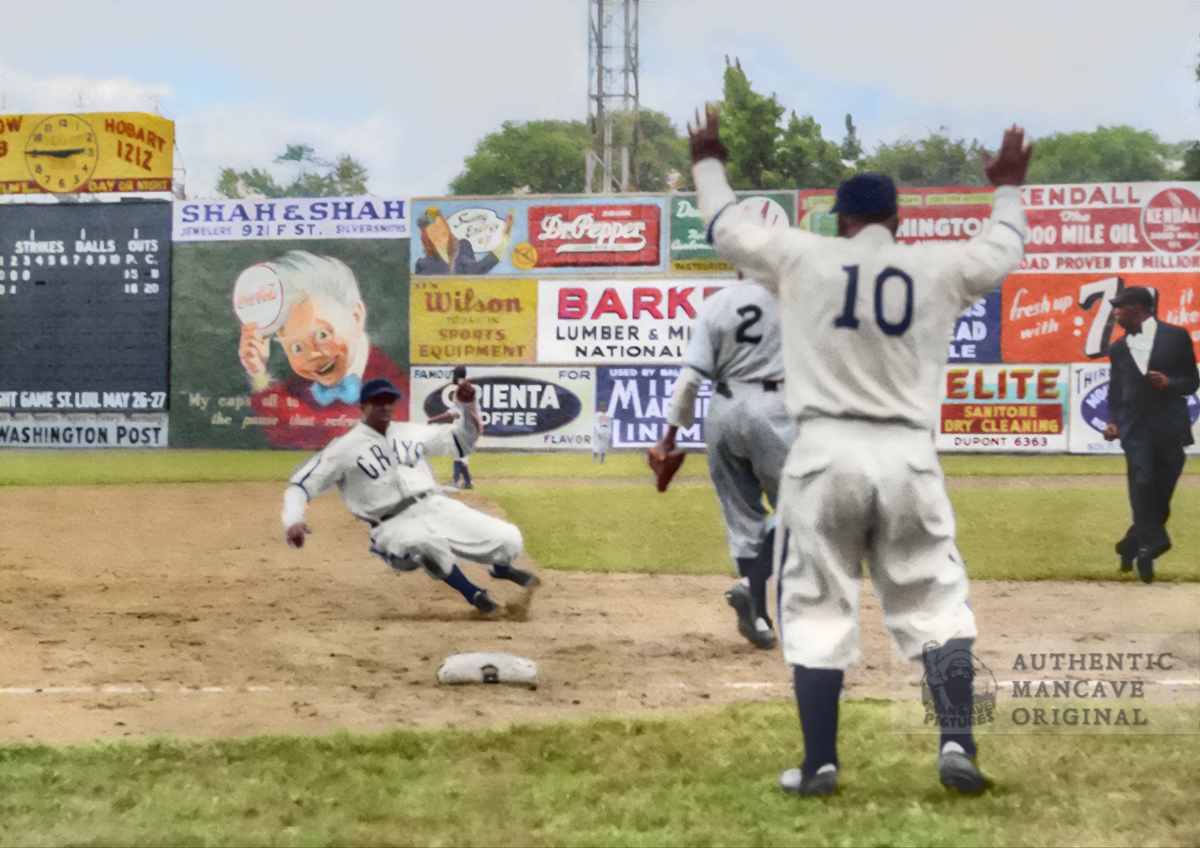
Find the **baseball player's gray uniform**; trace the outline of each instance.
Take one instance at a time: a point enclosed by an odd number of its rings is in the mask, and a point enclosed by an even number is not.
[[[742,580],[725,595],[738,614],[739,629],[754,645],[770,649],[776,642],[767,611],[766,586],[771,574],[774,521],[763,502],[764,495],[773,510],[786,455],[797,434],[797,426],[784,407],[779,304],[762,286],[750,281],[725,287],[707,298],[698,311],[692,337],[683,359],[685,367],[677,384],[667,419],[668,425],[686,428],[692,426],[696,394],[701,379],[711,379],[715,385],[706,415],[705,436],[711,477],[722,508],[731,553]]]
[[[483,590],[468,581],[456,564],[456,556],[492,565],[492,576],[531,586],[537,580],[511,565],[522,549],[522,536],[517,526],[482,513],[441,494],[426,457],[432,455],[462,456],[479,436],[473,400],[452,427],[391,421],[384,435],[362,422],[298,466],[285,493],[282,518],[285,529],[304,522],[306,502],[336,486],[347,509],[370,526],[370,548],[397,573],[423,569],[432,577],[448,583],[484,612],[495,612],[495,605]]]
[[[972,302],[997,286],[1022,259],[1026,224],[1017,188],[997,187],[992,216],[980,235],[966,243],[901,245],[882,224],[867,224],[851,238],[826,238],[797,229],[773,230],[744,215],[721,213],[736,201],[719,159],[702,157],[692,168],[710,236],[720,256],[751,275],[779,298],[782,313],[786,404],[801,430],[786,463],[779,493],[781,538],[777,538],[780,630],[787,662],[793,666],[807,755],[803,766],[780,777],[785,789],[808,795],[800,781],[836,773],[837,696],[844,671],[858,659],[858,609],[864,557],[883,608],[886,626],[904,657],[918,660],[927,642],[970,648],[977,629],[967,599],[967,574],[954,540],[955,521],[931,435],[938,419],[939,379],[955,317]],[[944,731],[938,769],[949,755],[976,754],[969,723],[964,732]],[[895,190],[885,176],[855,177],[868,195],[885,180],[895,209]],[[831,791],[835,778],[814,792]]]
[[[607,404],[602,404],[600,410],[596,413],[593,426],[593,463],[599,458],[600,464],[604,464],[606,453],[611,444],[613,421],[612,417],[607,410]]]

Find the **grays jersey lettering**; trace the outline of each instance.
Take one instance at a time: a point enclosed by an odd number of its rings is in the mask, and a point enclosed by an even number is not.
[[[428,455],[449,455],[460,459],[474,444],[478,435],[471,416],[463,416],[452,426],[419,424],[393,421],[388,425],[386,437],[361,422],[346,433],[330,442],[321,452],[303,463],[291,477],[290,483],[304,490],[309,500],[336,486],[347,508],[359,519],[371,521],[393,509],[404,498],[430,491],[439,491],[434,475],[426,460]]]
[[[778,301],[764,288],[753,281],[748,280],[722,288],[705,300],[698,311],[692,338],[684,356],[684,364],[713,379],[728,381],[744,381],[781,380],[784,376],[781,343],[780,311]]]

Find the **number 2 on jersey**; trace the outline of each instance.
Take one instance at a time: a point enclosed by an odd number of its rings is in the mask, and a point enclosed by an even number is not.
[[[761,319],[763,312],[761,308],[752,304],[741,307],[735,311],[745,319],[738,326],[735,336],[735,342],[742,343],[756,344],[762,341],[762,334],[750,335],[747,331],[751,328]]]
[[[877,276],[875,282],[874,303],[876,323],[885,334],[892,336],[899,336],[904,334],[911,324],[914,298],[913,283],[911,277],[901,270],[888,266]],[[847,275],[847,286],[843,313],[834,320],[834,327],[856,330],[859,328],[859,321],[855,315],[858,283],[859,266],[842,266]],[[883,315],[883,301],[885,285],[891,278],[897,278],[903,282],[906,294],[904,315],[899,322],[892,323]]]

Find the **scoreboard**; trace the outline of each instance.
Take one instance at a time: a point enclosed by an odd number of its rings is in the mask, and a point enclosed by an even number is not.
[[[148,444],[165,445],[169,363],[170,248],[171,205],[167,202],[0,205],[0,444],[77,445]],[[64,437],[63,430],[82,421],[96,430],[90,434],[78,426]],[[162,434],[144,431],[158,417]]]

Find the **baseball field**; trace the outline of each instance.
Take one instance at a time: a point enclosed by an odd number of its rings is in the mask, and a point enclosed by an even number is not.
[[[789,672],[778,651],[756,651],[738,635],[722,594],[733,579],[721,520],[702,456],[690,456],[668,494],[656,493],[641,455],[611,455],[603,467],[586,456],[478,454],[471,461],[477,487],[458,498],[517,523],[526,537],[526,560],[544,579],[536,592],[489,584],[506,609],[498,621],[483,620],[457,594],[419,574],[392,575],[367,549],[365,532],[332,494],[310,505],[310,544],[297,552],[282,543],[279,496],[298,454],[158,450],[120,453],[0,452],[0,614],[5,622],[0,680],[0,846],[76,844],[781,845],[1196,845],[1200,837],[1193,787],[1200,785],[1200,726],[1183,735],[1010,735],[986,739],[979,762],[997,788],[977,800],[949,796],[936,780],[933,737],[893,734],[889,706],[895,657],[868,584],[863,594],[863,660],[848,676],[841,731],[842,791],[828,800],[799,800],[778,792],[775,776],[802,756]],[[987,633],[1195,633],[1200,627],[1200,462],[1192,459],[1175,496],[1170,526],[1175,545],[1150,588],[1118,574],[1112,544],[1128,522],[1123,460],[1109,457],[951,457],[944,460],[981,634],[977,653],[996,662]],[[435,672],[447,654],[500,649],[538,662],[540,688],[438,687]],[[441,481],[449,478],[449,461],[434,464]]]

